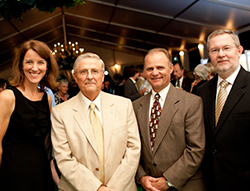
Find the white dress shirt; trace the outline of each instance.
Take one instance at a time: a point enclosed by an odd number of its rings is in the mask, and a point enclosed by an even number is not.
[[[229,81],[229,83],[226,89],[227,89],[228,94],[228,96],[230,92],[236,78],[240,70],[240,64],[233,74],[232,73],[229,77],[225,79],[228,83]],[[215,104],[217,103],[217,99],[220,88],[220,84],[223,79],[218,75],[217,88],[216,93],[216,97]]]
[[[95,112],[100,119],[100,120],[103,126],[102,120],[101,107],[101,93],[99,93],[99,94],[93,102],[95,103],[96,107]],[[92,101],[90,100],[81,93],[84,104],[84,109],[83,107],[84,111],[86,111],[89,115],[90,109],[90,104]]]
[[[163,108],[167,94],[168,94],[170,86],[170,82],[167,87],[166,87],[162,90],[159,92],[158,93],[160,96],[159,100],[161,108],[162,110]],[[152,93],[150,98],[149,111],[149,120],[150,122],[151,113],[151,109],[155,100],[155,94],[158,92],[155,92],[152,88]]]

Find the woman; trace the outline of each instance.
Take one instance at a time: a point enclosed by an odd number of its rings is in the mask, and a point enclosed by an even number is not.
[[[50,164],[46,154],[44,143],[46,137],[50,131],[51,126],[50,119],[50,111],[52,102],[52,98],[44,91],[44,86],[54,89],[56,86],[56,80],[58,73],[58,66],[49,48],[45,43],[35,40],[30,40],[23,43],[18,51],[13,64],[13,78],[10,82],[11,87],[0,94],[0,106],[1,104],[0,116],[0,191],[7,191],[21,190],[30,191],[54,191],[54,185],[50,169]]]
[[[191,87],[190,92],[194,94],[197,94],[197,90],[199,86],[200,86],[204,83],[207,82],[207,78],[208,70],[206,66],[202,64],[200,64],[196,66],[194,70],[194,77],[195,79],[191,85]]]
[[[57,105],[63,102],[68,100],[69,96],[68,92],[67,94],[68,90],[68,85],[69,83],[67,79],[61,79],[59,82],[58,92],[57,92],[54,94],[55,98],[56,105]]]

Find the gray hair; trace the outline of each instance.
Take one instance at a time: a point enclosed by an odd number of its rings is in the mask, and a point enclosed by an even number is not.
[[[69,82],[67,79],[62,79],[60,80],[59,81],[59,86],[61,86],[63,84],[67,84],[68,86]]]
[[[209,44],[212,37],[219,35],[225,34],[229,34],[232,38],[234,42],[234,44],[235,44],[237,48],[241,46],[239,38],[235,33],[230,30],[224,29],[219,29],[214,31],[208,36],[207,41],[207,48],[209,51]]]
[[[94,58],[100,61],[100,64],[103,70],[105,70],[105,65],[102,59],[96,54],[89,52],[82,54],[78,56],[74,63],[73,70],[74,74],[75,73],[77,68],[78,68],[79,64],[80,61],[86,58]]]
[[[201,64],[200,64],[196,66],[194,70],[194,73],[200,78],[198,79],[205,80],[207,79],[208,69],[205,65]]]
[[[154,48],[150,50],[149,50],[145,57],[144,58],[144,63],[146,58],[149,54],[157,52],[161,52],[164,53],[169,60],[169,66],[171,69],[172,65],[172,57],[168,51],[166,49],[162,48]]]

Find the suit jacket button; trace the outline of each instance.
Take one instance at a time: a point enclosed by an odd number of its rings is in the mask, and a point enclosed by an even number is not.
[[[157,166],[154,162],[153,165],[155,168]]]
[[[99,171],[99,168],[95,168],[96,171]]]

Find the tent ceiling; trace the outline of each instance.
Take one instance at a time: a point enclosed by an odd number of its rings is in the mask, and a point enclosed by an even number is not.
[[[36,9],[30,10],[23,14],[23,22],[18,19],[4,20],[0,15],[0,40],[1,44],[0,49],[0,70],[6,65],[10,65],[14,56],[14,48],[19,45],[24,41],[32,38],[46,42],[52,48],[54,43],[59,42],[70,41],[78,41],[84,48],[84,44],[105,48],[137,55],[144,55],[150,49],[156,47],[164,47],[170,50],[174,56],[181,50],[191,50],[197,47],[198,43],[205,43],[207,35],[217,28],[224,28],[239,31],[249,30],[250,26],[250,0],[154,0],[145,0],[141,1],[137,0],[85,0],[86,4],[68,9],[64,8],[62,9],[58,8],[52,13],[47,14]],[[63,16],[65,23],[63,22]]]

